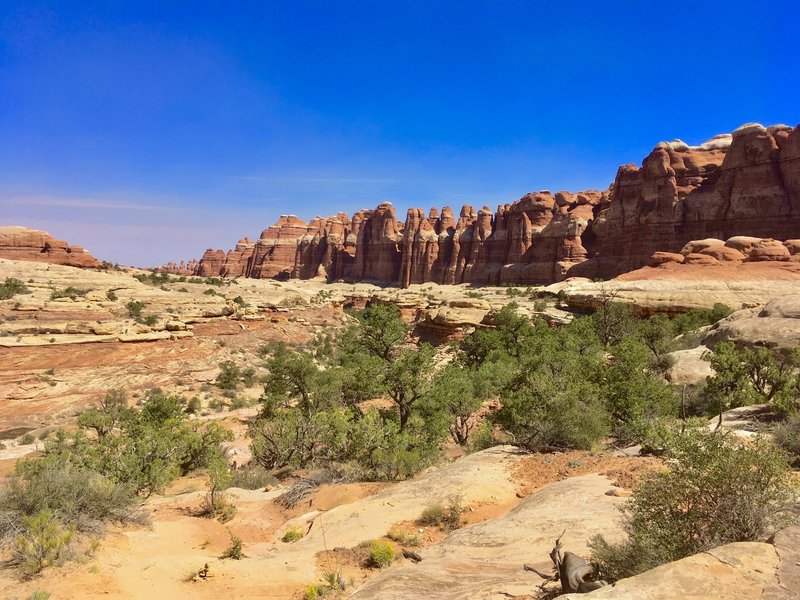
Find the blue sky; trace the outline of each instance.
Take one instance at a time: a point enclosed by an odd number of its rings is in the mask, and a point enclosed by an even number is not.
[[[800,10],[790,1],[661,3],[593,1],[557,2],[396,0],[224,1],[49,2],[0,0],[0,223],[37,227],[90,249],[96,256],[125,264],[154,265],[167,260],[200,256],[206,247],[230,248],[241,235],[255,236],[284,212],[306,217],[373,207],[383,200],[393,201],[402,219],[407,208],[508,203],[533,190],[607,188],[620,164],[640,161],[659,140],[679,138],[694,144],[750,121],[796,125],[800,119],[800,59],[795,33]]]

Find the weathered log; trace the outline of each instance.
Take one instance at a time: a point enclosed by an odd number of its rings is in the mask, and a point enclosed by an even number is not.
[[[594,573],[594,568],[580,556],[568,551],[562,553],[561,539],[564,533],[555,540],[555,546],[549,554],[554,566],[552,574],[543,573],[529,565],[524,565],[524,569],[535,573],[544,579],[554,582],[559,580],[563,593],[586,593],[607,585],[604,580],[593,581],[585,579]]]

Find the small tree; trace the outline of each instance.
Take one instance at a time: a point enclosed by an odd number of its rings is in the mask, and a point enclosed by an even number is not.
[[[405,429],[415,404],[427,394],[431,387],[431,373],[433,369],[433,360],[434,352],[433,347],[424,342],[418,350],[410,349],[404,349],[396,360],[390,364],[384,375],[384,381],[388,394],[397,407],[399,415],[399,423],[401,432]]]
[[[120,389],[109,390],[97,408],[88,410],[78,416],[78,425],[84,428],[94,429],[100,439],[104,438],[122,423],[122,421],[130,416],[131,412],[127,405],[127,401],[124,392]]]
[[[26,578],[32,578],[48,567],[60,561],[68,548],[73,536],[73,530],[64,529],[55,518],[50,510],[43,510],[34,515],[23,517],[22,522],[25,531],[15,539],[12,550],[13,559],[17,564],[21,574]]]

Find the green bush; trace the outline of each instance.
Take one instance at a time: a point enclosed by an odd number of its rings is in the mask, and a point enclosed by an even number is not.
[[[270,472],[254,462],[252,462],[239,469],[232,471],[230,485],[230,487],[240,488],[249,490],[262,489],[269,485],[276,485],[280,482]]]
[[[408,533],[396,528],[392,528],[387,534],[387,537],[401,545],[415,547],[421,545],[421,539],[418,533]]]
[[[129,317],[130,317],[136,320],[140,319],[142,315],[142,310],[144,307],[144,303],[140,301],[132,300],[125,304]]]
[[[208,517],[217,519],[220,523],[225,523],[233,519],[237,511],[229,496],[224,491],[229,485],[232,477],[226,459],[218,452],[213,458],[208,461],[207,471],[209,478],[209,490],[206,495],[201,510],[201,514]]]
[[[21,436],[19,443],[22,445],[27,445],[32,444],[35,442],[35,438],[32,433],[28,432]]]
[[[21,280],[11,277],[7,277],[1,285],[0,283],[0,300],[5,300],[14,297],[15,295],[29,293],[28,289]]]
[[[301,539],[304,537],[303,531],[296,527],[289,527],[281,538],[284,543],[292,543]]]
[[[188,414],[193,415],[197,414],[201,411],[202,407],[202,403],[199,397],[195,396],[188,401],[184,410]]]
[[[63,527],[50,510],[45,509],[33,515],[22,517],[21,522],[23,532],[15,538],[12,548],[12,559],[18,568],[21,575],[25,578],[33,578],[46,568],[63,560],[69,548],[73,535],[73,531]]]
[[[220,371],[215,382],[220,389],[231,390],[236,389],[241,377],[241,370],[233,361],[227,360],[219,363]]]
[[[697,429],[673,438],[667,449],[669,469],[652,475],[643,482],[623,508],[623,527],[628,539],[620,544],[610,544],[598,535],[589,542],[603,578],[614,580],[635,575],[667,562],[671,562],[727,543],[762,540],[793,518],[789,511],[794,501],[794,491],[788,475],[787,457],[762,438],[748,444],[739,443],[730,435]]]
[[[50,299],[53,300],[66,297],[76,301],[78,297],[84,297],[89,290],[79,289],[71,286],[66,288],[53,290],[51,293]]]
[[[446,504],[437,503],[426,508],[423,512],[418,520],[419,524],[430,526],[439,526],[448,531],[456,529],[461,526],[464,509],[462,502],[462,495],[454,494],[448,497]]]
[[[0,514],[6,515],[6,519],[0,519],[0,541],[19,527],[22,518],[32,516],[50,510],[64,526],[85,533],[98,535],[103,533],[105,524],[109,522],[124,523],[147,523],[146,514],[139,510],[139,502],[130,486],[113,482],[99,473],[62,461],[52,455],[39,459],[25,459],[17,464],[15,475],[7,479],[0,490]]]
[[[223,553],[220,558],[223,559],[232,559],[239,560],[245,557],[242,546],[242,539],[229,531],[230,541],[230,545]]]
[[[382,568],[389,565],[395,560],[396,556],[395,549],[391,543],[381,540],[375,540],[370,545],[370,564],[375,567]]]
[[[117,294],[112,290],[108,290],[106,293],[106,298],[110,301],[116,301],[118,298]]]

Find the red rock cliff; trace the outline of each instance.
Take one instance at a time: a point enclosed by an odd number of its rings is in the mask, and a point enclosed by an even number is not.
[[[690,241],[711,238],[724,240],[740,236],[789,240],[800,238],[800,130],[794,127],[748,124],[729,134],[720,135],[697,147],[678,141],[659,143],[640,166],[622,166],[607,193],[593,190],[576,193],[543,191],[526,195],[514,203],[499,206],[496,211],[464,205],[457,220],[451,208],[408,211],[405,223],[398,221],[391,203],[383,203],[374,210],[361,210],[350,219],[342,213],[334,217],[314,219],[310,224],[288,215],[266,230],[252,248],[245,238],[232,252],[207,251],[196,271],[202,275],[285,277],[385,281],[406,286],[418,283],[534,284],[558,281],[570,276],[611,276],[646,265],[655,252],[677,253]]]
[[[71,246],[67,242],[55,239],[47,232],[15,226],[2,226],[0,230],[0,258],[19,260],[43,262],[79,267],[96,267],[102,264],[87,251],[79,246]]]

